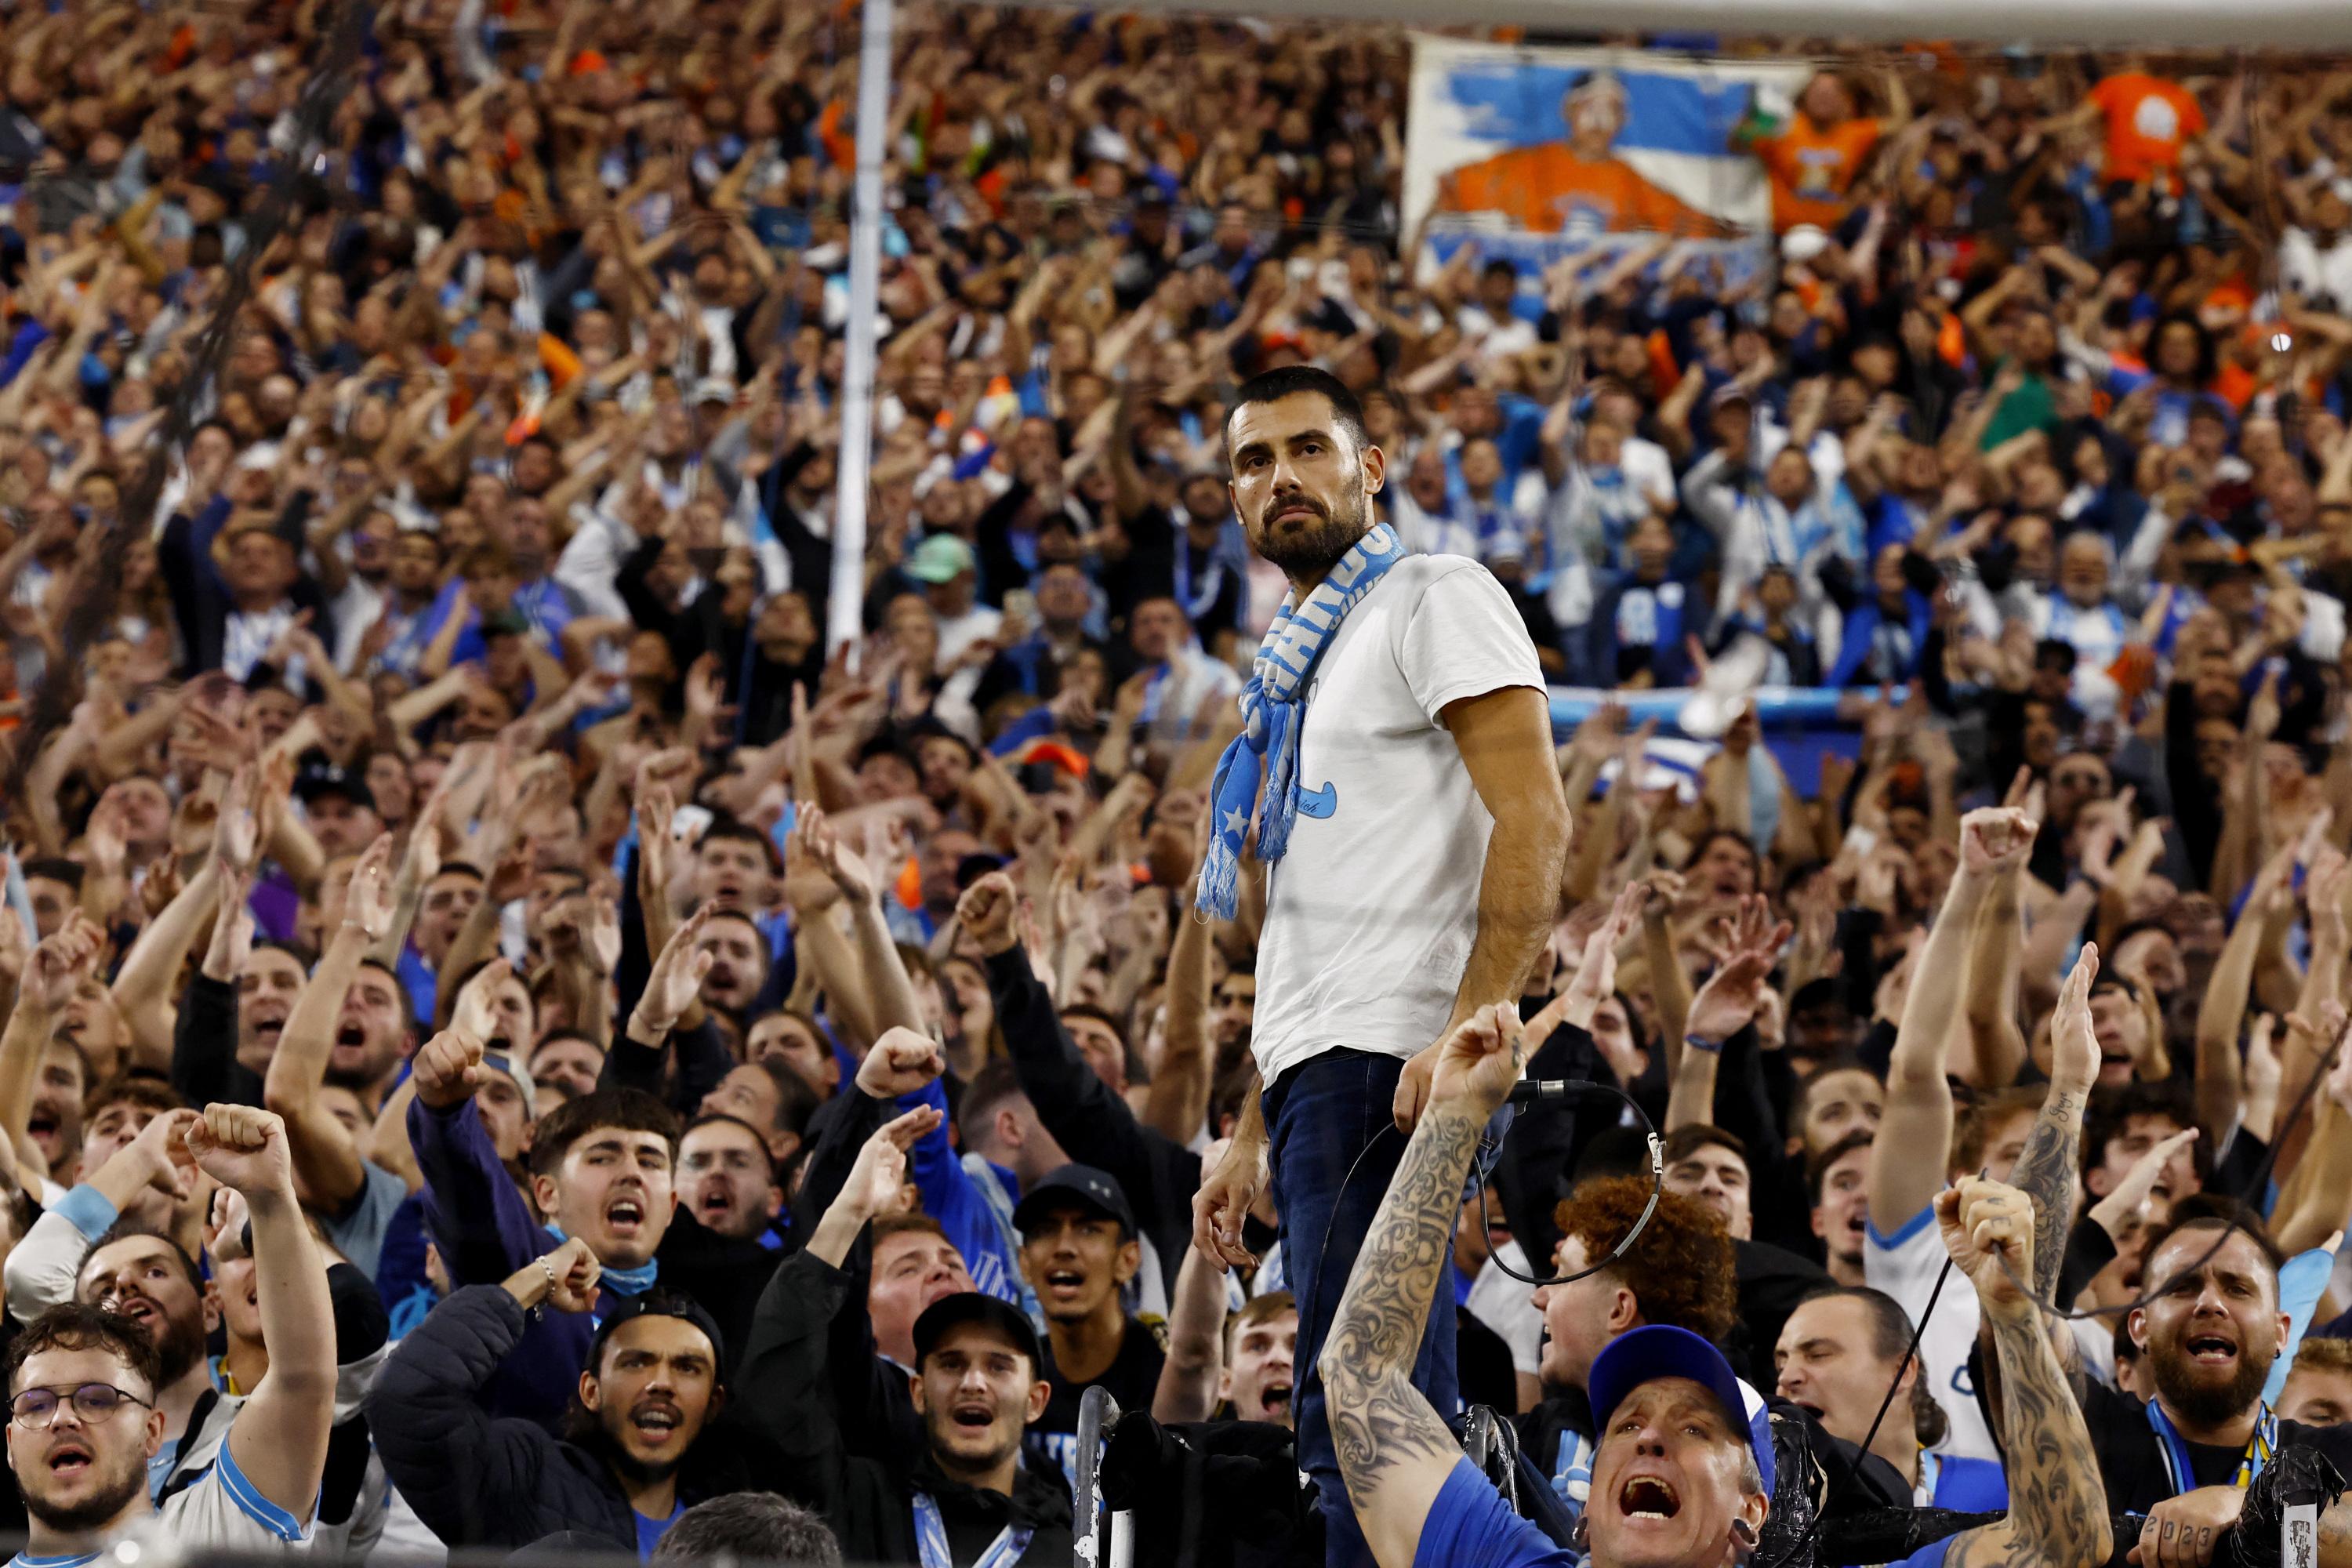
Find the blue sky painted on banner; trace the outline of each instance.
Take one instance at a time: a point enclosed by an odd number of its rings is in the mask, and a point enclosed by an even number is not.
[[[1631,71],[1618,73],[1627,97],[1627,121],[1615,143],[1621,151],[1635,149],[1706,157],[1723,157],[1729,135],[1753,100],[1753,82],[1727,79],[1715,84],[1676,76]],[[1591,73],[1584,68],[1517,60],[1457,66],[1447,74],[1446,92],[1464,110],[1468,135],[1517,146],[1559,141],[1567,134],[1560,110],[1566,92]]]

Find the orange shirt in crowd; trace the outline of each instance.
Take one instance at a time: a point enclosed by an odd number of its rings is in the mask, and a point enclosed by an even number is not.
[[[1564,143],[1555,142],[1514,149],[1454,170],[1444,177],[1437,204],[1442,212],[1498,212],[1525,232],[1633,231],[1684,235],[1715,235],[1724,226],[1658,187],[1615,156],[1588,161]]]
[[[2183,143],[2207,128],[2203,111],[2193,96],[2178,84],[2135,70],[2102,79],[2090,90],[2089,99],[2104,112],[2106,129],[2105,177],[2111,182],[2138,182],[2159,171],[2168,172],[2178,167]]]
[[[1802,223],[1833,232],[1848,210],[1847,195],[1881,133],[1877,120],[1856,116],[1827,129],[1819,127],[1800,109],[1780,132],[1755,142],[1755,153],[1764,164],[1771,182],[1774,226],[1780,233]]]

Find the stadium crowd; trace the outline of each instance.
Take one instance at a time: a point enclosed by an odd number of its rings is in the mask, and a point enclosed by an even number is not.
[[[390,1562],[487,1549],[992,1568],[1071,1562],[1081,1394],[1099,1384],[1126,1413],[1101,1463],[1146,1563],[1319,1562],[1337,1468],[1302,1486],[1314,1427],[1382,1396],[1374,1267],[1294,1282],[1295,1236],[1264,1182],[1257,980],[1267,878],[1245,863],[1234,919],[1194,914],[1250,658],[1285,593],[1228,491],[1227,420],[1251,377],[1290,369],[1349,448],[1387,454],[1381,515],[1411,551],[1479,562],[1556,685],[1847,687],[1861,742],[1793,777],[1749,705],[1687,774],[1652,765],[1649,730],[1604,701],[1557,749],[1573,847],[1518,1015],[1465,1022],[1424,1125],[1501,1103],[1493,1061],[1629,1095],[1521,1107],[1413,1287],[1452,1310],[1459,1391],[1511,1427],[1521,1511],[1564,1562],[1628,1563],[1627,1531],[1716,1528],[1777,1567],[1896,1560],[2206,1568],[2283,1455],[2352,1464],[2352,1276],[2335,1264],[2352,1195],[2352,748],[2344,601],[2352,585],[2352,76],[2201,58],[1853,57],[1740,132],[1774,182],[1769,264],[1731,287],[1672,243],[1528,279],[1467,248],[1421,279],[1398,261],[1406,40],[1392,31],[919,5],[901,17],[864,598],[856,652],[827,657],[856,64],[855,11],[782,0],[382,5],[347,78],[305,100],[335,8],[63,3],[0,13],[0,615],[7,907],[0,910],[0,1225],[10,1417],[1,1521],[53,1568],[128,1531],[255,1555],[291,1545]],[[1746,1514],[1706,1518],[1613,1442],[1661,1328],[1717,1344]],[[1412,954],[1427,911],[1402,900],[1355,940]],[[1402,1568],[1419,1532],[1364,1504],[1370,1550]],[[1269,995],[1283,1032],[1351,998]],[[2326,1512],[2320,1568],[2352,1563],[2352,1518]],[[2052,1496],[2147,1523],[2089,1529]]]

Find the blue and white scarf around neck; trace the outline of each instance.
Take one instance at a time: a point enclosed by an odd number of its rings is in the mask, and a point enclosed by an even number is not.
[[[1269,866],[1282,858],[1297,815],[1299,784],[1297,755],[1307,676],[1347,615],[1407,552],[1387,524],[1376,523],[1354,543],[1302,604],[1290,595],[1277,612],[1255,658],[1253,675],[1239,698],[1244,730],[1223,752],[1215,771],[1211,809],[1216,814],[1196,898],[1196,908],[1219,918],[1234,919],[1237,909],[1241,853],[1253,813],[1260,815],[1256,858]]]

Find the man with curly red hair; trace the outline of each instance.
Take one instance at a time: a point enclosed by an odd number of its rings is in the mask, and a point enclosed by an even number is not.
[[[1719,1343],[1738,1321],[1734,1244],[1719,1215],[1703,1201],[1668,1192],[1660,1194],[1656,1211],[1625,1256],[1581,1279],[1534,1290],[1547,1329],[1538,1370],[1544,1398],[1518,1418],[1521,1451],[1549,1483],[1571,1518],[1581,1511],[1591,1472],[1595,1427],[1585,1385],[1594,1359],[1612,1339],[1643,1324],[1672,1324]],[[1554,1276],[1574,1275],[1610,1253],[1641,1219],[1653,1190],[1647,1176],[1616,1175],[1585,1181],[1557,1206],[1554,1217],[1561,1237],[1552,1258]]]

